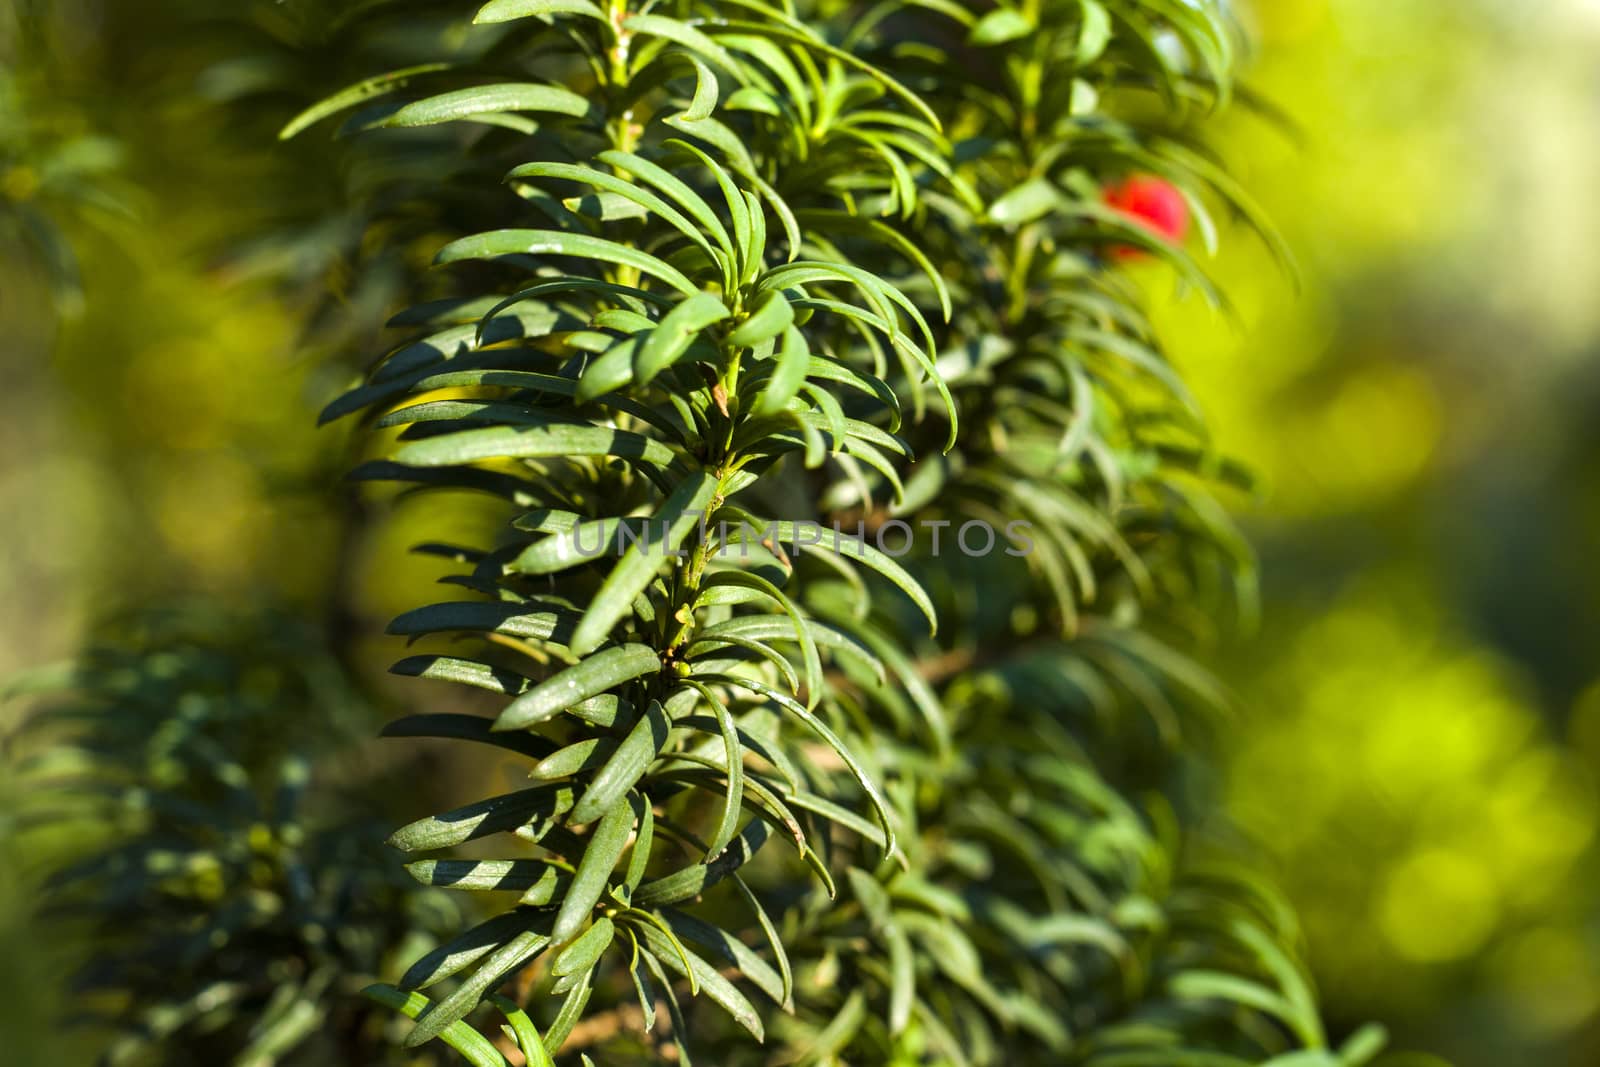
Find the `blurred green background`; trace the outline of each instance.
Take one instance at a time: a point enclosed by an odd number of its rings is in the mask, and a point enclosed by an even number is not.
[[[1264,626],[1228,648],[1220,670],[1242,697],[1221,780],[1231,819],[1254,839],[1301,913],[1327,1008],[1339,1023],[1381,1018],[1402,1047],[1428,1049],[1463,1067],[1600,1063],[1600,860],[1595,789],[1600,763],[1600,512],[1600,0],[1264,0],[1240,13],[1257,37],[1247,80],[1293,124],[1238,109],[1215,126],[1218,148],[1279,224],[1302,261],[1298,288],[1239,227],[1213,269],[1235,303],[1232,316],[1211,313],[1153,266],[1145,277],[1176,359],[1205,402],[1221,447],[1261,472],[1261,496],[1233,501],[1263,557]],[[69,654],[88,622],[120,607],[179,592],[281,601],[316,617],[345,602],[375,620],[414,600],[406,587],[433,577],[403,557],[406,523],[388,525],[347,600],[328,593],[343,572],[337,473],[345,464],[343,432],[313,429],[312,412],[337,386],[327,353],[381,321],[382,284],[318,302],[319,280],[360,229],[336,212],[360,179],[323,142],[280,148],[273,132],[301,103],[376,66],[323,33],[312,2],[239,4],[222,13],[180,0],[54,3],[55,20],[32,22],[33,0],[14,0],[0,29],[0,673]],[[34,1063],[71,950],[13,920],[0,924],[0,952],[31,964],[0,1019],[18,1063]],[[0,856],[0,908],[16,890],[15,857]]]

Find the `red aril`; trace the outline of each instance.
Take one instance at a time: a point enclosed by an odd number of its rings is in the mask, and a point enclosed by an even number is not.
[[[1173,184],[1161,178],[1148,175],[1135,175],[1106,187],[1103,200],[1107,206],[1167,241],[1175,244],[1181,242],[1188,230],[1189,210],[1186,201]],[[1135,258],[1146,254],[1143,249],[1125,245],[1114,245],[1111,250],[1113,256],[1120,259]]]

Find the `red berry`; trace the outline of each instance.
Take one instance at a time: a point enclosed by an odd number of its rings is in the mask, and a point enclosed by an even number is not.
[[[1185,237],[1189,223],[1188,205],[1174,185],[1164,179],[1147,175],[1139,175],[1125,179],[1105,188],[1104,201],[1107,206],[1169,242],[1178,243]],[[1144,254],[1142,249],[1119,244],[1112,249],[1112,254],[1119,258],[1129,258]]]

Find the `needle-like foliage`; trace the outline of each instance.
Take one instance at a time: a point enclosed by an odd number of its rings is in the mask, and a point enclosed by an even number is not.
[[[394,318],[408,332],[324,418],[362,417],[374,455],[355,476],[417,490],[481,491],[502,502],[506,527],[486,544],[423,546],[458,563],[454,597],[396,618],[391,632],[431,643],[395,670],[499,694],[494,717],[428,712],[394,722],[387,733],[497,746],[525,767],[527,785],[400,828],[390,839],[424,885],[497,896],[494,913],[373,994],[417,1020],[408,1045],[443,1038],[476,1064],[547,1063],[593,1049],[596,1062],[1059,1064],[1135,1067],[1362,1064],[1382,1042],[1369,1031],[1331,1050],[1281,904],[1246,875],[1185,860],[1184,818],[1158,796],[1227,699],[1186,648],[1251,607],[1250,557],[1210,492],[1239,474],[1214,454],[1182,378],[1165,357],[1118,263],[1148,253],[1221,302],[1188,254],[1104,205],[1101,188],[1134,171],[1159,175],[1180,190],[1208,247],[1225,212],[1259,226],[1255,209],[1206,151],[1197,126],[1230,98],[1237,35],[1220,4],[1199,0],[1039,0],[1016,7],[950,2],[774,5],[758,0],[494,0],[476,11],[475,50],[365,79],[293,119],[286,137],[338,117],[349,136],[403,139],[454,129],[461,163],[418,205],[468,201],[493,223],[457,234],[437,252],[451,290]],[[504,987],[508,1038],[497,1047],[468,1025],[473,1011]]]
[[[380,860],[374,812],[356,796],[348,761],[337,786],[315,778],[317,764],[348,753],[373,716],[311,629],[278,615],[245,618],[210,606],[154,610],[104,626],[82,657],[11,680],[0,697],[27,698],[35,705],[7,741],[10,801],[4,827],[7,850],[48,874],[41,916],[56,924],[88,924],[94,948],[74,979],[72,1002],[80,1020],[114,1033],[101,1062],[108,1067],[407,1062],[393,1052],[384,1019],[361,1007],[360,986],[398,971],[401,955],[435,944],[462,921],[463,911],[446,894],[417,895]]]

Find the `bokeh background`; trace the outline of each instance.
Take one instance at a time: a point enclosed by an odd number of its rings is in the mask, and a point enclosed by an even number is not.
[[[1282,229],[1301,262],[1296,283],[1239,227],[1212,267],[1235,306],[1215,314],[1152,266],[1144,275],[1176,359],[1198,388],[1222,448],[1260,472],[1261,493],[1231,501],[1263,556],[1263,625],[1224,650],[1219,667],[1245,709],[1223,755],[1227,816],[1250,836],[1300,912],[1327,1009],[1340,1024],[1380,1018],[1400,1044],[1466,1067],[1600,1062],[1600,230],[1600,0],[1263,0],[1240,11],[1257,41],[1247,80],[1271,108],[1238,110],[1215,125],[1216,145]],[[316,617],[350,606],[376,620],[414,600],[409,585],[433,577],[404,559],[406,516],[353,553],[333,487],[347,458],[341,430],[315,430],[311,413],[336,387],[327,353],[376,326],[389,299],[381,269],[355,289],[327,268],[360,245],[360,218],[338,212],[363,175],[318,140],[280,147],[274,130],[308,98],[407,55],[403,37],[381,39],[384,64],[330,36],[308,1],[215,6],[178,0],[52,2],[52,19],[31,20],[36,0],[9,0],[0,33],[0,674],[69,654],[91,621],[122,606],[179,593],[273,601]],[[13,918],[0,920],[0,956],[27,965],[3,983],[0,1028],[17,1063],[88,1061],[45,1035],[74,946]],[[21,916],[15,857],[0,856],[0,916]],[[397,257],[428,252],[425,233]]]

